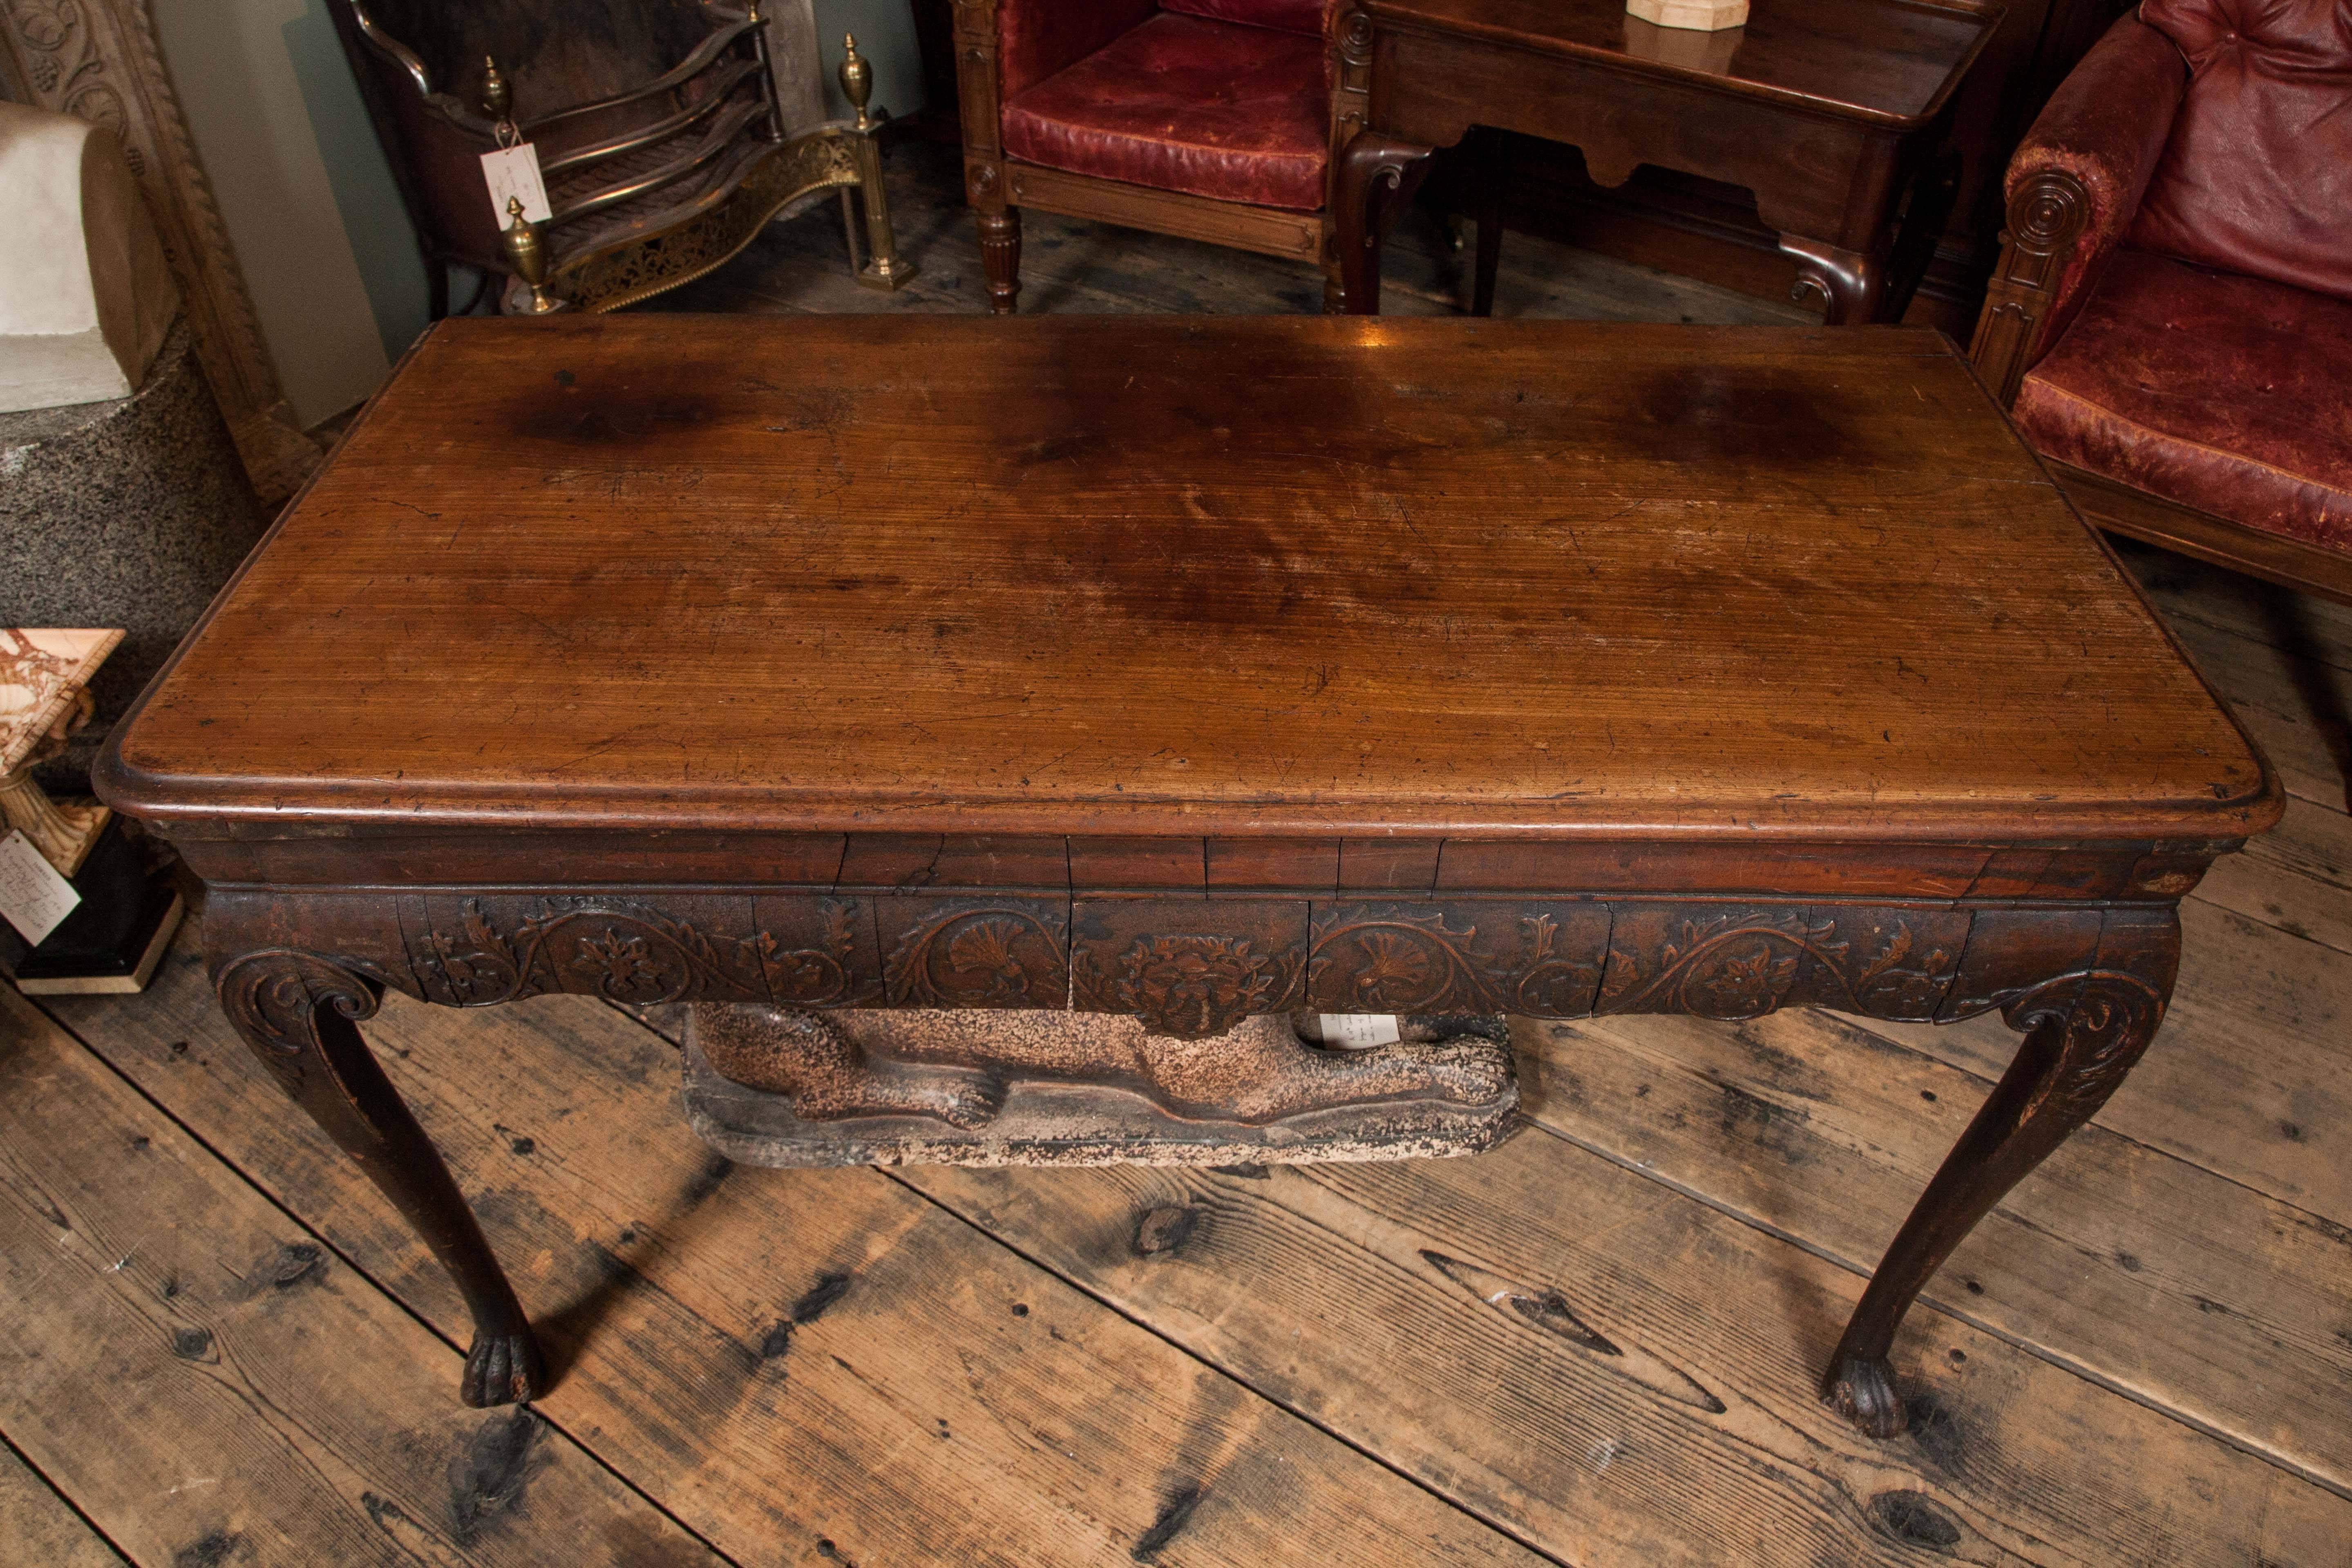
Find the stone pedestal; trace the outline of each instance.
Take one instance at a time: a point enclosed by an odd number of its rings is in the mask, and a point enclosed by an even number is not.
[[[0,559],[9,563],[0,619],[17,625],[121,627],[125,640],[90,684],[96,718],[37,774],[56,793],[81,793],[98,745],[261,536],[267,525],[196,358],[186,325],[173,326],[142,388],[129,398],[0,414]]]

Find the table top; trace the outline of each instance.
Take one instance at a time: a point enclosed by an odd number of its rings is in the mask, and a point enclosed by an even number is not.
[[[620,318],[446,321],[428,332],[110,744],[98,780],[113,805],[204,833],[267,837],[490,826],[999,833],[1456,833],[1518,837],[2032,841],[2245,834],[2275,819],[2278,791],[2255,754],[1945,340],[1929,331],[1315,318]]]
[[[1753,0],[1746,26],[1714,35],[1656,27],[1627,16],[1622,0],[1366,0],[1366,8],[1378,21],[1486,38],[1519,48],[1587,57],[1634,71],[1694,79],[1852,118],[1914,124],[1938,113],[2005,13],[1999,5],[1931,4],[1917,0]],[[1698,43],[1728,44],[1727,61]]]

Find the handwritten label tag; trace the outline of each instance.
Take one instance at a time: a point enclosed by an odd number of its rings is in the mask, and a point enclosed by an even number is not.
[[[57,870],[21,831],[12,831],[0,839],[0,914],[32,945],[39,945],[81,902],[81,895]]]
[[[1399,1017],[1395,1015],[1345,1015],[1319,1014],[1318,1018],[1323,1045],[1349,1050],[1364,1050],[1398,1041],[1401,1038]]]
[[[551,215],[534,145],[527,142],[480,155],[498,229],[504,230],[511,225],[508,205],[510,198],[520,200],[526,222],[546,222]]]

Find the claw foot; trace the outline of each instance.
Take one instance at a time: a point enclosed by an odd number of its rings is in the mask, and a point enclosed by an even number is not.
[[[978,1131],[992,1123],[1002,1111],[1008,1087],[1001,1079],[990,1074],[946,1071],[926,1075],[908,1085],[907,1103],[888,1106],[892,1111],[926,1113],[963,1131]]]
[[[1866,1434],[1878,1438],[1894,1438],[1907,1428],[1907,1411],[1895,1391],[1891,1367],[1885,1360],[1848,1356],[1839,1360],[1825,1376],[1822,1390],[1822,1401]]]
[[[510,1334],[478,1334],[467,1354],[461,1388],[461,1400],[467,1406],[484,1407],[527,1402],[543,1393],[547,1381],[543,1362],[534,1336],[527,1329]]]

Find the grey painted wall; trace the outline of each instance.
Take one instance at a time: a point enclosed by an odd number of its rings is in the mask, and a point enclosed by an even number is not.
[[[902,118],[924,108],[919,53],[909,0],[813,0],[821,56],[824,63],[828,102],[835,117],[846,117],[850,111],[835,80],[845,33],[854,35],[875,69],[875,87],[872,102]]]

